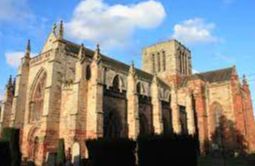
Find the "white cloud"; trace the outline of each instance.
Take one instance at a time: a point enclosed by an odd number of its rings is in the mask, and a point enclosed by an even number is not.
[[[192,69],[192,74],[196,74],[200,72],[199,71],[195,69]]]
[[[20,52],[18,51],[16,52],[6,52],[5,55],[6,61],[11,67],[16,68],[20,65],[21,59],[25,54],[24,52],[20,51]],[[35,53],[31,53],[31,57],[35,56],[37,54]]]
[[[122,45],[129,40],[136,29],[148,29],[158,27],[162,22],[166,15],[165,9],[161,3],[157,1],[153,0],[149,0],[145,1],[135,4],[125,5],[117,4],[111,6],[107,4],[102,0],[84,0],[79,3],[74,12],[72,19],[68,22],[66,24],[67,33],[72,37],[81,40],[85,40],[94,42],[98,42],[105,45],[112,46],[116,46]]]
[[[27,0],[0,0],[0,9],[1,7],[0,14],[0,21],[20,21],[32,17],[32,14],[31,14],[29,9]]]
[[[211,43],[218,42],[219,40],[217,37],[212,34],[212,32],[215,28],[215,24],[213,23],[209,23],[205,22],[202,18],[196,18],[192,19],[186,20],[179,24],[176,24],[174,27],[174,33],[172,36],[172,37],[181,41],[185,43],[197,44],[198,43]]]

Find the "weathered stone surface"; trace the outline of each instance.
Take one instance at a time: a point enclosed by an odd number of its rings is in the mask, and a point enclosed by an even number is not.
[[[72,148],[74,158],[79,154],[83,157],[87,157],[87,150],[84,142],[86,139],[102,137],[128,137],[136,139],[139,134],[170,132],[181,133],[187,129],[188,134],[198,134],[201,152],[205,152],[212,147],[211,145],[217,143],[217,132],[221,127],[227,142],[231,142],[230,148],[240,144],[241,136],[247,143],[247,151],[255,151],[255,127],[250,90],[247,81],[240,83],[235,67],[199,74],[192,74],[191,52],[176,40],[159,43],[143,49],[142,71],[133,67],[107,57],[100,52],[99,46],[93,51],[84,47],[65,40],[55,32],[52,32],[38,57],[29,58],[29,48],[21,62],[15,85],[9,83],[6,90],[6,94],[0,110],[1,114],[0,127],[16,127],[21,129],[21,148],[23,156],[35,161],[38,166],[43,163],[47,154],[56,152],[58,139],[63,138],[65,142],[65,146],[67,153]],[[227,130],[230,123],[235,130]],[[222,117],[229,123],[221,123]]]

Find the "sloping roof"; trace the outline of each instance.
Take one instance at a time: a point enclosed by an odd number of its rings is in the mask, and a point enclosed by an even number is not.
[[[77,44],[67,40],[63,39],[62,38],[61,42],[65,43],[65,50],[69,52],[71,52],[75,54],[78,54],[79,53],[80,45]],[[94,53],[95,52],[87,48],[85,48],[86,50],[85,49],[86,55],[87,55],[92,57]]]
[[[101,54],[102,60],[105,63],[103,64],[108,64],[108,65],[126,72],[130,71],[129,70],[130,65],[128,65],[124,63],[111,58],[108,56]],[[66,51],[69,51],[75,54],[78,54],[80,46],[80,45],[74,43],[70,41],[62,39],[61,41],[66,44],[66,48],[65,46]],[[136,68],[136,70],[135,68],[138,78],[143,79],[144,79],[151,82],[153,78],[153,75],[151,74]],[[87,56],[93,57],[94,53],[94,51],[90,49],[89,50],[87,47],[85,51]],[[164,86],[169,87],[166,83],[159,79],[159,83]]]
[[[207,72],[198,74],[203,77],[203,79],[211,83],[214,82],[218,82],[227,81],[231,79],[231,76],[233,71],[233,67],[228,68],[222,69],[221,69]]]
[[[185,86],[189,80],[193,80],[200,79],[204,81],[208,81],[209,83],[220,82],[227,81],[231,79],[231,76],[233,71],[233,67],[229,67],[229,68],[220,69],[206,72],[202,73],[197,73],[190,76],[186,78],[182,81],[182,86]]]

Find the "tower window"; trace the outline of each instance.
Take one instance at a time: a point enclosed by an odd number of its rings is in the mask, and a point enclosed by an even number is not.
[[[181,65],[182,60],[181,53],[179,55],[179,68],[180,74],[182,71],[182,63]]]
[[[152,54],[152,61],[153,73],[155,72],[155,56],[156,55]]]
[[[167,70],[166,69],[166,58],[165,51],[162,52],[163,60],[163,71]]]
[[[186,61],[187,63],[186,58],[187,58],[185,53],[184,55],[183,53],[184,61],[184,72],[182,73],[186,74],[187,68],[187,64]]]
[[[182,74],[184,74],[185,66],[185,61],[184,63],[185,59],[183,51],[182,54],[182,63],[181,61],[182,65]]]
[[[159,51],[157,55],[158,65],[158,72],[162,71],[161,70],[160,56],[160,55]]]

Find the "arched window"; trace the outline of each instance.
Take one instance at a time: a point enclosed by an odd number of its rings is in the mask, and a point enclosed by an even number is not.
[[[181,56],[181,67],[182,65],[181,70],[182,68],[181,73],[184,74],[184,69],[185,71],[184,67],[185,69],[184,62],[184,53],[182,51]]]
[[[139,94],[141,94],[141,84],[142,83],[138,82],[136,88],[136,92]]]
[[[160,54],[159,51],[157,55],[158,65],[158,72],[162,71],[161,70],[161,65],[160,58],[161,60],[160,55]]]
[[[110,111],[109,113],[105,113],[104,118],[104,137],[107,138],[117,138],[121,136],[121,131],[122,127],[120,118],[117,112],[115,111]]]
[[[211,122],[211,129],[212,131],[216,129],[218,127],[219,127],[221,122],[220,122],[222,114],[222,110],[223,111],[222,107],[218,102],[214,102],[211,106],[211,117],[210,115]]]
[[[221,135],[223,131],[222,130],[222,126],[221,126],[223,122],[221,121],[222,117],[223,108],[222,108],[221,104],[217,103],[219,102],[215,102],[211,105],[210,116],[210,124],[211,132],[212,142],[213,142],[218,145],[221,145],[222,141]]]
[[[38,79],[33,92],[32,94],[32,98],[30,102],[30,122],[37,121],[39,120],[42,114],[43,110],[44,99],[44,95],[46,83],[46,73],[44,72],[40,74],[39,79]]]
[[[162,52],[163,60],[163,71],[167,70],[166,69],[166,58],[165,51]]]
[[[91,69],[89,65],[86,67],[86,80],[90,80],[91,76]]]
[[[179,106],[180,118],[181,131],[183,134],[187,134],[188,133],[187,122],[187,116],[186,107],[184,106]]]
[[[2,115],[1,104],[1,100],[0,102],[0,121],[1,119]]]
[[[139,113],[139,124],[140,130],[139,128],[139,133],[141,136],[146,135],[150,133],[149,128],[149,126],[148,121],[144,113]]]
[[[198,125],[198,121],[196,109],[196,102],[195,97],[192,93],[192,108],[194,115],[194,120],[196,133],[197,137],[199,134]]]
[[[172,123],[171,110],[164,110],[164,114],[162,120],[163,118],[163,132],[166,134],[168,134],[172,132]]]
[[[179,52],[179,70],[181,74],[182,72],[182,59],[181,52]]]
[[[157,72],[156,71],[155,66],[155,56],[156,55],[152,54],[152,61],[153,73]]]
[[[116,75],[113,80],[112,86],[113,88],[113,90],[119,91],[120,89],[120,84],[119,75]]]
[[[172,116],[171,101],[171,96],[168,92],[169,96],[168,94],[168,102],[164,101],[161,102],[162,106],[162,114],[163,126],[163,130],[164,134],[167,134],[172,133],[173,129],[172,126]]]

